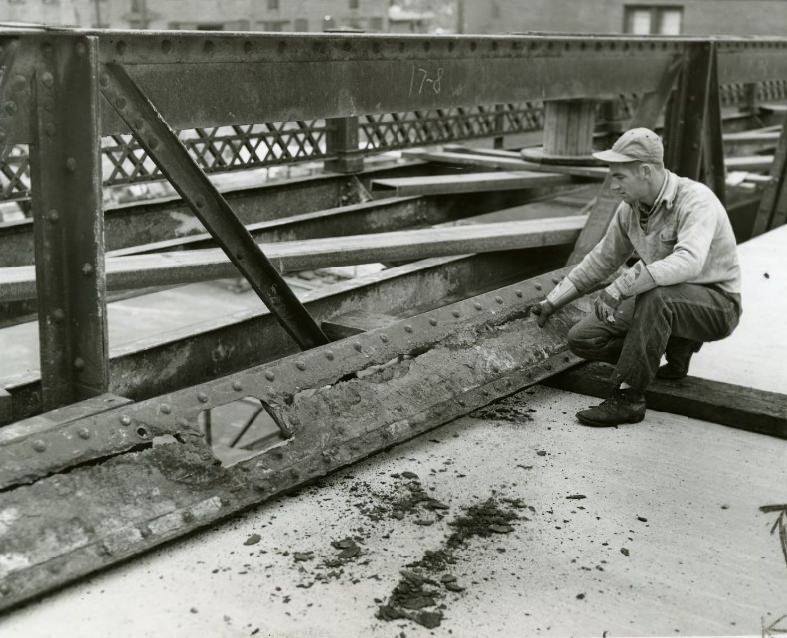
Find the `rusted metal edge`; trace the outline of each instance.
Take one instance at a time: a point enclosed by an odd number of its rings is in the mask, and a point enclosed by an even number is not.
[[[0,493],[0,512],[4,513],[3,543],[5,560],[0,565],[0,610],[8,608],[96,570],[125,559],[417,435],[576,364],[579,360],[567,351],[565,334],[583,312],[575,304],[562,309],[542,330],[526,312],[527,308],[557,276],[548,274],[332,344],[208,384],[87,419],[67,427],[113,428],[131,444],[162,434],[181,432],[177,440],[81,467]],[[192,425],[200,411],[252,395],[266,402],[288,436],[284,442],[232,467],[220,466]]]
[[[493,322],[500,323],[523,314],[528,305],[541,297],[565,273],[563,269],[440,308],[355,337],[330,344],[179,391],[75,421],[42,433],[23,435],[4,441],[0,447],[0,489],[35,480],[76,464],[92,461],[148,443],[156,436],[180,433],[198,433],[197,418],[202,411],[251,395],[269,404],[286,404],[299,390],[326,386],[345,376],[371,366],[385,364],[397,356],[430,346],[459,330]]]

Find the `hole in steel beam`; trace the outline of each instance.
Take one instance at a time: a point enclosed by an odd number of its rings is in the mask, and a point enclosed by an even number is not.
[[[229,466],[257,455],[278,445],[287,439],[284,428],[280,424],[274,412],[268,404],[252,396],[248,396],[233,402],[202,411],[199,416],[198,423],[215,457],[225,466]]]

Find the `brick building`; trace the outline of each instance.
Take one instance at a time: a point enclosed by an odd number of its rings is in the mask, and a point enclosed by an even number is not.
[[[88,27],[213,30],[298,31],[321,31],[328,28],[353,28],[371,32],[388,31],[388,0],[0,0],[0,21],[16,21]]]
[[[720,34],[785,36],[787,29],[787,0],[516,0],[489,0],[485,2],[458,0],[464,4],[464,33],[512,33],[532,31],[545,31],[587,33],[681,34]]]

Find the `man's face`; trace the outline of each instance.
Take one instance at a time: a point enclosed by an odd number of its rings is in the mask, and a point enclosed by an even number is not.
[[[631,204],[636,201],[640,200],[648,194],[649,182],[648,183],[647,171],[643,165],[637,162],[630,163],[610,164],[611,190],[615,193],[620,195],[625,202]]]

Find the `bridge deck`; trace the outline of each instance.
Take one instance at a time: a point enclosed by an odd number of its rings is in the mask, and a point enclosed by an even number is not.
[[[443,591],[444,619],[433,635],[596,635],[752,634],[786,613],[787,566],[777,536],[769,533],[776,515],[760,513],[759,506],[786,502],[787,442],[665,413],[652,412],[642,425],[609,430],[582,429],[572,415],[594,400],[539,386],[497,406],[461,419],[328,478],[292,497],[281,497],[219,526],[78,584],[1,619],[2,636],[51,636],[52,628],[67,626],[89,635],[351,636],[431,635],[406,619],[389,623],[374,618],[380,601],[387,601],[405,569],[431,549],[456,561],[433,573],[434,578],[450,572],[465,592]],[[739,329],[729,340],[704,347],[691,370],[698,376],[785,392],[787,339],[780,329],[787,306],[787,259],[780,247],[787,237],[787,226],[742,244],[745,313]],[[514,508],[506,499],[517,499],[534,509],[518,509],[512,532],[471,538],[455,551],[445,541],[458,527],[448,525],[468,507],[493,497],[504,510]],[[409,491],[401,472],[416,472],[426,493],[450,508],[430,511],[419,506],[400,520],[390,516]],[[340,552],[330,544],[349,536],[356,538],[361,554],[336,567],[323,566]]]

